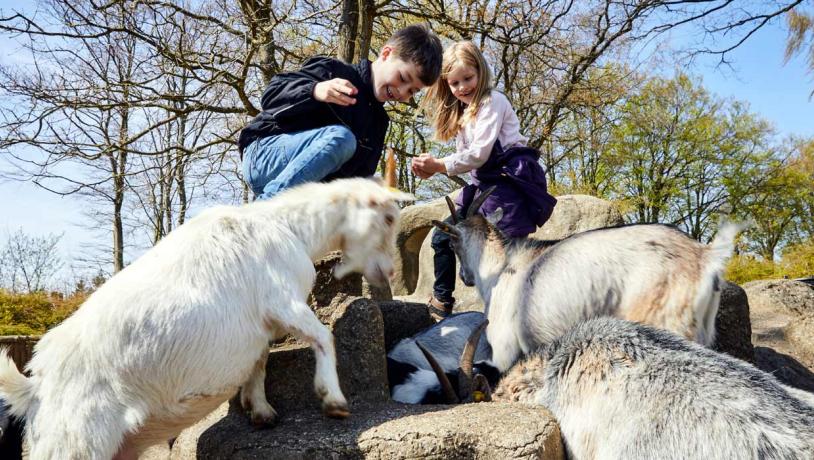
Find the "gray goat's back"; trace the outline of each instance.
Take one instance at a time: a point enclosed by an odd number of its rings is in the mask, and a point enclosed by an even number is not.
[[[540,352],[538,358],[543,365],[542,379],[537,384],[536,401],[550,408],[559,420],[567,447],[575,458],[675,459],[682,458],[726,459],[735,458],[786,459],[814,459],[814,406],[792,395],[773,377],[740,360],[709,350],[669,332],[630,322],[609,318],[600,318],[581,323]]]

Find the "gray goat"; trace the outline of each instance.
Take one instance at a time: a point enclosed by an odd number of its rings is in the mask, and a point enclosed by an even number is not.
[[[626,459],[633,460],[702,458],[707,459],[814,459],[814,394],[782,385],[772,376],[740,360],[710,350],[667,331],[640,324],[608,317],[581,322],[558,338],[514,366],[504,375],[494,391],[483,376],[475,375],[472,380],[460,382],[461,387],[484,394],[483,400],[527,403],[547,407],[557,419],[569,459]]]
[[[782,385],[771,375],[733,357],[712,351],[667,331],[613,318],[598,318],[581,323],[560,338],[515,366],[503,378],[493,394],[493,400],[525,402],[546,406],[557,418],[570,458],[679,459],[693,458],[716,459],[748,458],[761,459],[814,459],[814,395]]]
[[[437,221],[432,223],[451,236],[452,245],[461,264],[460,275],[465,285],[476,286],[485,304],[485,312],[490,322],[486,333],[493,352],[493,363],[503,373],[523,355],[554,340],[579,321],[600,316],[612,316],[644,323],[663,328],[707,346],[713,343],[723,269],[734,248],[734,239],[742,227],[734,224],[723,225],[711,245],[701,244],[674,228],[658,224],[639,224],[593,230],[574,235],[561,241],[509,240],[493,225],[502,217],[501,209],[486,218],[476,212],[491,190],[486,190],[471,204],[464,220],[450,225]],[[447,198],[451,212],[455,208]]]

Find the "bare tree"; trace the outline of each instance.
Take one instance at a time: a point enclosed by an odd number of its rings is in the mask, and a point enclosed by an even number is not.
[[[0,145],[15,161],[24,177],[46,189],[62,195],[78,194],[89,195],[109,203],[112,243],[113,271],[123,269],[124,241],[122,208],[125,200],[125,182],[130,162],[131,131],[138,124],[134,120],[134,112],[139,96],[138,80],[144,78],[141,69],[146,57],[139,55],[139,44],[129,36],[114,33],[97,35],[85,20],[89,18],[77,3],[55,2],[48,4],[49,20],[62,25],[58,30],[29,35],[26,45],[35,60],[29,72],[3,67],[0,88],[16,101],[33,101],[33,105],[26,104],[7,106],[2,113],[4,121],[1,128],[5,135]],[[103,17],[92,16],[94,21],[104,21],[108,29],[125,28],[138,20],[121,8]],[[31,156],[31,147],[39,153]]]
[[[19,229],[7,237],[5,245],[0,253],[0,286],[15,292],[36,292],[49,288],[54,279],[54,275],[60,270],[63,264],[57,248],[62,236],[52,234],[42,237],[30,236]]]

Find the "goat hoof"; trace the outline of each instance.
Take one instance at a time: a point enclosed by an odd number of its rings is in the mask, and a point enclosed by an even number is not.
[[[338,419],[343,419],[347,418],[350,414],[349,408],[346,403],[337,403],[327,403],[323,404],[323,413],[328,417]]]
[[[252,412],[250,415],[251,424],[254,426],[259,428],[270,427],[276,424],[277,420],[277,416],[276,411],[269,415],[267,414],[261,414]]]

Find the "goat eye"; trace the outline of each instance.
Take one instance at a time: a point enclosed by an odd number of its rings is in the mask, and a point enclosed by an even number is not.
[[[385,222],[387,226],[391,226],[393,225],[395,221],[394,217],[388,214],[389,215],[385,215]]]

